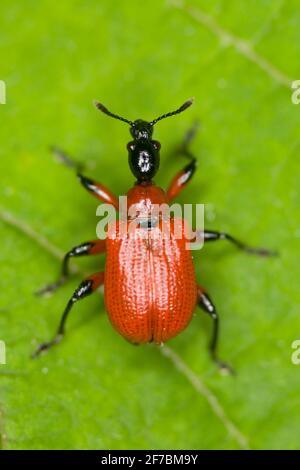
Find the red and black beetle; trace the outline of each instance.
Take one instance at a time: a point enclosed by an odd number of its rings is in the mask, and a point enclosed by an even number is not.
[[[222,370],[231,370],[217,355],[217,345],[219,325],[219,319],[215,306],[204,288],[197,284],[191,253],[186,247],[186,239],[173,236],[175,220],[170,220],[170,237],[166,239],[161,232],[161,219],[153,223],[151,208],[155,204],[169,204],[189,182],[196,168],[196,160],[187,147],[193,133],[189,133],[181,149],[183,154],[189,158],[189,163],[174,177],[166,191],[155,185],[152,179],[158,170],[160,143],[152,139],[153,127],[160,120],[182,112],[192,104],[192,100],[188,100],[177,110],[163,115],[149,123],[141,119],[130,121],[112,113],[100,103],[96,103],[97,108],[104,113],[129,124],[133,140],[127,145],[130,168],[136,179],[135,185],[127,192],[128,206],[138,208],[138,217],[148,223],[138,225],[136,231],[143,231],[144,237],[133,236],[129,232],[125,237],[120,235],[120,222],[116,222],[110,229],[105,240],[96,239],[76,246],[65,255],[62,266],[62,274],[58,281],[44,288],[43,292],[53,291],[65,282],[69,274],[69,258],[74,257],[106,253],[105,271],[96,273],[85,279],[75,291],[64,310],[56,336],[51,341],[41,344],[33,356],[35,357],[60,341],[64,334],[66,320],[71,309],[76,302],[94,292],[100,285],[104,285],[105,304],[112,325],[123,337],[135,344],[150,342],[163,343],[180,333],[189,323],[197,305],[210,315],[213,321],[213,333],[210,345],[210,352],[213,359]],[[204,242],[220,240],[227,240],[246,252],[266,256],[274,254],[266,249],[250,247],[226,233],[208,230],[201,232]],[[97,198],[112,205],[118,210],[119,206],[118,199],[104,186],[78,173],[79,180],[84,187]],[[156,237],[152,236],[155,231]]]

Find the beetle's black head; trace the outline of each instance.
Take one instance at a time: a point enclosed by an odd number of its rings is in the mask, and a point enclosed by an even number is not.
[[[135,140],[144,139],[151,139],[153,132],[153,125],[150,123],[140,119],[138,119],[133,122],[130,128],[130,132],[132,136]]]
[[[129,165],[132,172],[137,179],[137,183],[146,182],[150,182],[158,170],[160,157],[159,155],[160,145],[158,141],[152,139],[153,127],[157,122],[167,117],[180,113],[192,105],[193,99],[190,99],[183,104],[180,108],[172,112],[162,115],[150,122],[139,119],[134,121],[130,121],[120,116],[111,113],[108,109],[98,102],[95,103],[97,108],[106,114],[129,124],[130,126],[130,132],[133,138],[134,139],[127,144]]]

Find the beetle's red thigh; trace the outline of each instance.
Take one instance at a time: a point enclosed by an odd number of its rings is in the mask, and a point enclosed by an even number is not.
[[[92,180],[80,174],[78,174],[78,178],[79,178],[82,185],[91,193],[98,199],[105,203],[111,204],[112,205],[118,210],[119,206],[117,197],[107,188],[103,185]]]

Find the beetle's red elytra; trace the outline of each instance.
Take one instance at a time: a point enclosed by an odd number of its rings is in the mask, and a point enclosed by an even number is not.
[[[160,344],[165,342],[177,335],[187,327],[197,306],[201,307],[213,319],[213,331],[210,347],[210,355],[221,370],[232,372],[231,367],[217,357],[217,348],[219,325],[219,319],[216,308],[205,289],[197,284],[191,251],[186,248],[186,239],[183,231],[182,237],[175,237],[176,218],[170,219],[170,232],[167,238],[163,236],[162,223],[161,218],[153,222],[152,209],[154,205],[169,204],[189,182],[196,170],[196,160],[189,148],[189,144],[195,133],[195,127],[188,133],[179,151],[189,160],[183,169],[174,177],[166,191],[154,184],[153,178],[158,170],[160,158],[160,143],[152,139],[153,127],[161,119],[181,113],[193,103],[190,99],[175,111],[165,114],[150,122],[140,120],[130,121],[111,112],[100,103],[96,102],[96,107],[105,114],[129,124],[132,139],[127,146],[129,166],[136,179],[135,185],[127,192],[127,203],[129,208],[138,208],[137,217],[144,222],[134,230],[144,232],[141,238],[137,233],[120,234],[120,221],[110,226],[106,240],[98,239],[80,244],[68,252],[63,259],[61,276],[56,282],[47,286],[40,291],[41,294],[54,291],[65,282],[69,275],[69,258],[106,253],[105,271],[96,273],[86,278],[73,293],[63,313],[57,333],[51,341],[41,344],[32,356],[35,357],[61,341],[65,331],[65,324],[70,311],[76,302],[94,292],[100,285],[104,285],[104,296],[107,313],[114,328],[126,339],[134,344],[153,342]],[[90,179],[78,172],[77,176],[84,187],[100,201],[111,204],[115,209],[119,208],[118,198],[103,185]],[[275,255],[274,252],[261,248],[252,248],[228,234],[222,232],[203,230],[201,236],[205,242],[220,240],[227,240],[246,252],[263,256]],[[63,159],[67,158],[64,153],[56,149]]]

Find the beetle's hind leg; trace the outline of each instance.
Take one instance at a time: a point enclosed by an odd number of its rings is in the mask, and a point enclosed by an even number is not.
[[[218,341],[219,331],[219,316],[215,307],[212,301],[209,296],[202,287],[198,286],[198,304],[200,308],[204,310],[208,314],[209,314],[213,321],[213,330],[212,337],[209,348],[210,354],[213,360],[219,368],[221,372],[228,373],[233,375],[234,371],[231,366],[219,359],[217,352]]]
[[[62,263],[61,274],[57,281],[54,282],[45,286],[36,292],[37,295],[44,295],[52,293],[66,282],[70,275],[69,263],[70,257],[78,257],[86,255],[94,255],[99,254],[105,252],[105,240],[98,239],[91,241],[85,242],[71,249],[64,257]]]
[[[227,233],[223,232],[213,231],[209,230],[205,230],[200,234],[203,236],[204,242],[216,241],[221,240],[227,240],[241,250],[246,252],[252,254],[264,257],[275,256],[279,255],[277,251],[271,250],[265,248],[257,247],[252,247],[239,240]]]
[[[100,272],[90,276],[83,281],[75,291],[67,304],[62,316],[57,332],[53,339],[48,342],[42,343],[32,355],[32,358],[36,358],[38,356],[43,352],[49,349],[53,346],[59,343],[62,339],[64,335],[65,331],[65,325],[69,314],[74,304],[79,300],[93,293],[98,287],[104,283],[104,272]]]

